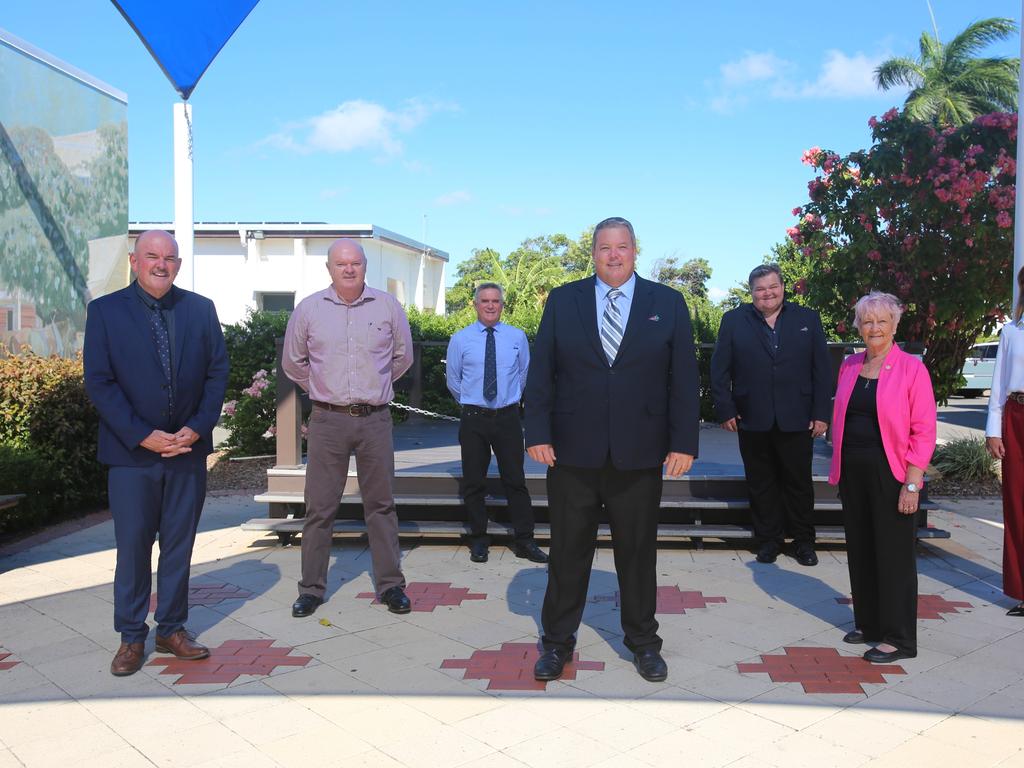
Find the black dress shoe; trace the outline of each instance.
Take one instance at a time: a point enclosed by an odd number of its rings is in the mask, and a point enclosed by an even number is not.
[[[484,563],[488,561],[489,547],[487,543],[482,541],[475,541],[471,543],[470,552],[470,558],[472,562],[480,563]]]
[[[387,589],[381,597],[381,602],[387,605],[389,611],[398,614],[408,614],[411,610],[411,601],[406,595],[402,587],[397,586]]]
[[[802,566],[809,567],[816,566],[819,561],[814,549],[813,544],[807,543],[802,543],[795,546],[795,560]]]
[[[541,681],[550,681],[558,679],[562,675],[565,664],[573,655],[573,650],[557,647],[545,651],[539,658],[534,667],[534,679]]]
[[[321,598],[307,593],[299,596],[292,607],[292,617],[304,617],[312,615],[319,606],[325,601]]]
[[[864,634],[859,629],[854,629],[846,634],[843,639],[843,643],[854,644],[863,644],[868,642]]]
[[[1024,603],[1020,603],[1008,610],[1006,615],[1020,617],[1024,617]]]
[[[774,541],[770,541],[762,544],[759,549],[756,558],[758,562],[767,564],[776,562],[777,557],[780,549],[778,543]]]
[[[889,663],[900,659],[909,658],[915,658],[917,654],[916,651],[912,652],[899,649],[890,652],[882,651],[877,648],[872,648],[864,653],[863,658],[868,661],[874,663]]]
[[[657,650],[647,649],[635,652],[633,661],[638,673],[646,680],[653,682],[661,682],[666,680],[668,672],[667,665],[660,653]]]
[[[518,558],[525,558],[532,562],[539,563],[547,563],[549,559],[548,555],[541,550],[534,540],[520,542],[514,542],[512,548],[514,555]]]

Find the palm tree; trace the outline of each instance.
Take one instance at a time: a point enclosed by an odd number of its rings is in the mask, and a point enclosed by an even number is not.
[[[936,36],[923,32],[920,41],[920,55],[917,60],[901,57],[892,58],[882,63],[875,71],[876,84],[883,90],[902,85],[912,88],[905,102],[905,114],[915,120],[934,122],[941,125],[964,125],[979,115],[997,111],[1012,112],[1017,110],[1019,59],[1000,57],[982,58],[975,56],[989,44],[1007,38],[1016,32],[1017,26],[1013,20],[1005,18],[990,18],[973,23],[944,45]]]

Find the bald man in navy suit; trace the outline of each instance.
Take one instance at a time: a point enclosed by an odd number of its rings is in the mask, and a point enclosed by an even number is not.
[[[600,516],[606,515],[610,522],[620,594],[623,637],[640,675],[653,682],[667,679],[655,615],[657,534],[663,471],[673,478],[689,470],[697,454],[699,423],[698,375],[691,320],[681,293],[635,275],[636,241],[631,223],[619,217],[604,220],[595,227],[593,246],[594,276],[555,288],[549,295],[534,346],[525,394],[525,429],[529,456],[549,467],[547,478],[551,532],[549,575],[542,613],[544,651],[533,670],[537,680],[557,680],[573,651],[586,599]]]
[[[167,232],[152,230],[140,234],[129,260],[136,280],[126,288],[89,303],[84,345],[85,388],[100,417],[98,459],[109,467],[108,489],[117,549],[114,583],[114,625],[122,640],[110,668],[115,677],[134,674],[143,664],[151,590],[151,562],[153,543],[159,535],[160,553],[157,573],[156,650],[190,660],[205,658],[210,652],[187,632],[189,568],[195,536],[206,493],[206,458],[212,450],[212,429],[219,419],[228,377],[228,361],[222,331],[211,300],[172,285],[181,265],[176,241]]]

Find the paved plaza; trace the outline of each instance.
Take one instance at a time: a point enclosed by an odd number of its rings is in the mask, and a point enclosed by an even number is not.
[[[823,549],[818,568],[800,568],[789,556],[761,566],[748,551],[723,545],[664,547],[659,556],[659,617],[670,673],[666,684],[647,683],[636,674],[622,642],[611,550],[599,549],[576,657],[563,680],[542,685],[531,678],[546,571],[495,545],[488,564],[474,565],[458,542],[404,540],[405,566],[415,610],[396,617],[373,600],[368,551],[360,539],[336,539],[330,571],[328,602],[307,620],[290,617],[301,551],[237,527],[265,510],[243,496],[208,498],[193,561],[190,626],[214,652],[206,662],[181,662],[153,651],[151,634],[147,667],[130,678],[113,678],[107,670],[118,640],[112,629],[113,529],[109,520],[2,557],[0,568],[0,766],[408,766],[412,767],[639,766],[1024,766],[1024,620],[1004,616],[1010,603],[1000,592],[1001,508],[995,500],[946,502],[932,521],[953,536],[920,544],[919,657],[888,666],[867,665],[841,638],[852,625],[844,549]]]

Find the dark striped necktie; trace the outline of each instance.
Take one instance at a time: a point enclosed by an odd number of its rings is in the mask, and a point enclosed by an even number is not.
[[[600,334],[603,348],[609,365],[613,364],[622,340],[623,330],[622,320],[620,311],[616,305],[616,299],[624,295],[619,289],[613,288],[608,293],[606,306],[603,316]]]
[[[497,397],[497,379],[495,329],[489,326],[486,330],[487,336],[485,350],[483,387],[483,396],[486,401],[494,401]]]

